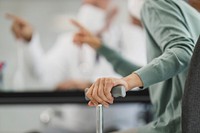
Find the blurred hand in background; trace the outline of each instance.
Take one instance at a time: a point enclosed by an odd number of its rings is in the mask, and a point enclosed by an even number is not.
[[[12,21],[12,26],[11,28],[13,33],[16,38],[17,39],[18,39],[28,42],[31,40],[33,33],[33,29],[32,27],[28,22],[21,18],[12,14],[8,14],[10,13],[6,14],[6,17]]]

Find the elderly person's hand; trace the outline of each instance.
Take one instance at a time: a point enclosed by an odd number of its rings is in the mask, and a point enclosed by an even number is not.
[[[28,42],[31,40],[33,33],[33,29],[32,27],[28,22],[21,18],[12,14],[6,14],[6,17],[11,20],[12,20],[12,28],[11,28],[14,35],[17,39],[20,39],[25,41]]]
[[[143,86],[142,82],[138,75],[134,73],[132,73],[132,74],[126,77],[121,79],[113,78],[99,78],[87,91],[86,95],[90,100],[91,101],[87,104],[90,106],[97,106],[98,104],[102,104],[106,107],[109,107],[109,104],[113,104],[114,99],[111,93],[112,88],[118,85],[121,85],[125,87],[127,91],[131,89],[136,87],[140,87]]]

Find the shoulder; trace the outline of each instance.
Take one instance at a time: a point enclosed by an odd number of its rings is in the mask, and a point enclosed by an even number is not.
[[[160,21],[165,22],[166,19],[171,18],[177,19],[181,19],[182,13],[180,6],[183,4],[182,0],[146,0],[146,1],[142,9],[141,16],[142,14],[142,21],[145,22],[145,21],[149,22],[151,19],[153,23],[154,21],[155,23],[155,19],[156,20]]]
[[[150,9],[154,10],[167,11],[165,10],[172,11],[177,11],[179,10],[181,6],[185,5],[189,5],[183,0],[146,0],[143,7],[142,12],[144,12],[144,10],[150,10]]]

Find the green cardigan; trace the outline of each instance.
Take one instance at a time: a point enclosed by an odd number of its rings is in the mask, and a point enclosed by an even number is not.
[[[200,33],[200,16],[198,12],[182,0],[147,0],[142,10],[142,18],[143,24],[145,28],[147,41],[147,46],[148,64],[141,68],[141,67],[131,63],[123,58],[116,52],[104,45],[96,51],[102,55],[112,64],[115,71],[121,75],[126,76],[134,72],[139,75],[144,85],[143,89],[149,87],[151,101],[153,105],[155,113],[154,121],[143,127],[138,129],[138,133],[181,133],[181,101],[183,93],[185,81],[187,75],[187,71],[194,48],[197,40]]]

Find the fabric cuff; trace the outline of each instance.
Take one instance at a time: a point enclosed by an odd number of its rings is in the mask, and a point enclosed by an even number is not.
[[[151,84],[151,80],[149,79],[153,78],[152,75],[153,77],[152,73],[148,72],[150,71],[144,67],[142,68],[141,68],[133,73],[137,74],[139,76],[143,84],[143,87],[139,87],[142,89],[147,89]]]
[[[106,45],[102,44],[101,44],[100,48],[99,48],[95,51],[98,51],[96,52],[102,55],[107,55],[110,51],[110,47],[109,49]]]

